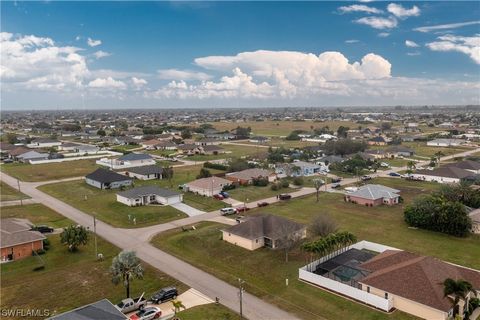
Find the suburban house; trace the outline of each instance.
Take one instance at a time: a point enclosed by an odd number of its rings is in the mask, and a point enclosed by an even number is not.
[[[478,234],[480,234],[480,207],[479,209],[475,209],[470,212],[469,213],[469,217],[471,218],[472,224],[472,232]]]
[[[435,139],[427,142],[427,146],[447,147],[455,146],[459,146],[465,143],[466,143],[466,141],[461,139]]]
[[[211,177],[203,178],[195,180],[184,185],[184,190],[199,194],[205,196],[212,196],[217,194],[222,191],[224,187],[231,185],[232,183],[231,181],[223,178],[213,176]]]
[[[384,137],[378,136],[377,136],[368,140],[367,144],[370,145],[375,145],[382,146],[387,145],[387,142]]]
[[[41,153],[32,150],[21,154],[16,157],[16,158],[19,162],[26,163],[31,163],[31,161],[47,160],[49,159],[49,154],[47,153]]]
[[[96,161],[97,164],[109,167],[113,169],[121,169],[133,167],[152,165],[155,165],[156,163],[154,159],[151,155],[147,154],[139,153],[130,153],[122,156],[116,159],[112,159],[104,158]]]
[[[94,154],[99,152],[100,150],[100,148],[96,146],[92,145],[84,144],[80,144],[74,148],[73,152],[81,154]]]
[[[73,152],[80,144],[76,143],[66,142],[67,143],[62,143],[57,149],[60,151],[69,151]]]
[[[19,146],[7,151],[8,154],[11,159],[17,160],[17,157],[21,155],[30,151],[32,150],[23,146]]]
[[[321,171],[321,166],[317,164],[301,161],[296,161],[292,163],[280,164],[276,164],[275,172],[279,178],[287,177],[308,176],[315,175]]]
[[[117,188],[130,186],[132,183],[132,178],[120,174],[113,171],[108,170],[100,168],[85,176],[85,180],[87,184],[100,189],[113,189]]]
[[[356,153],[363,159],[366,160],[370,160],[372,161],[378,159],[383,159],[387,157],[387,153],[383,150],[377,149],[379,150],[365,150],[364,152],[360,152]]]
[[[145,166],[128,168],[125,172],[124,174],[127,176],[135,178],[141,180],[145,180],[162,179],[162,175],[163,171],[162,167],[161,167],[157,165],[148,165],[150,166]]]
[[[254,136],[249,138],[249,142],[256,143],[265,143],[271,140],[267,137],[261,136]]]
[[[453,167],[458,168],[472,172],[474,174],[480,174],[480,162],[478,162],[470,160],[466,160],[464,161],[448,164],[446,164],[442,167]]]
[[[32,148],[46,148],[57,147],[61,145],[62,144],[60,141],[52,139],[46,138],[39,138],[32,140],[27,146],[27,147]]]
[[[182,144],[184,145],[179,145],[177,148],[179,153],[186,155],[192,155],[201,153],[201,151],[200,147],[194,144]]]
[[[425,319],[446,319],[453,314],[452,302],[449,297],[444,297],[443,290],[443,281],[448,278],[465,280],[471,283],[476,291],[480,291],[480,271],[466,268],[448,263],[432,257],[419,255],[414,253],[398,250],[387,250],[360,265],[360,267],[368,272],[367,276],[358,282],[362,290],[387,299],[392,299],[394,308]],[[463,310],[463,301],[460,301],[460,310]]]
[[[437,182],[442,183],[458,183],[462,180],[474,176],[473,172],[452,166],[443,166],[432,170],[427,170],[423,169],[417,170],[411,175],[414,179]]]
[[[147,150],[152,150],[156,149],[156,144],[157,146],[160,142],[160,141],[156,139],[153,139],[149,140],[141,142],[141,146]]]
[[[226,152],[225,149],[220,146],[216,145],[207,145],[200,147],[201,153],[208,155],[214,155],[221,154]]]
[[[155,149],[160,150],[170,150],[172,151],[177,150],[177,145],[174,143],[170,141],[160,141],[156,144],[155,145]]]
[[[125,204],[129,206],[138,206],[152,204],[156,204],[169,205],[178,203],[182,202],[183,198],[183,194],[167,189],[161,188],[154,186],[143,186],[128,190],[117,193],[116,197],[118,202]]]
[[[390,157],[410,157],[414,155],[414,150],[406,147],[400,146],[393,146],[389,148],[388,147],[387,151]]]
[[[299,269],[299,278],[318,287],[326,289],[384,311],[391,312],[396,309],[423,319],[432,320],[444,320],[452,318],[453,312],[452,296],[445,296],[443,282],[448,278],[468,281],[476,292],[480,292],[480,271],[445,262],[436,258],[424,256],[376,243],[361,241],[329,254]],[[456,307],[462,314],[466,302],[461,298]],[[473,297],[473,293],[469,293],[467,299]]]
[[[125,320],[130,319],[120,311],[107,299],[102,299],[102,300],[68,311],[51,317],[46,320],[103,320],[107,319],[112,320]]]
[[[38,231],[31,231],[31,224],[29,220],[12,218],[0,219],[0,238],[1,260],[2,262],[16,260],[31,256],[33,251],[43,249],[43,240],[47,238]]]
[[[300,240],[306,237],[306,226],[282,217],[268,214],[264,215],[254,216],[247,219],[247,220],[222,231],[222,236],[223,240],[249,250],[255,250],[262,247],[273,248],[271,249],[282,248],[282,247],[285,240],[290,239]]]
[[[233,182],[238,183],[242,185],[252,184],[254,179],[264,178],[268,179],[269,182],[273,182],[276,178],[276,174],[268,170],[255,168],[251,168],[253,169],[248,169],[237,172],[229,173],[226,174],[225,178]]]
[[[200,146],[205,146],[218,145],[222,142],[216,139],[210,138],[204,138],[197,141],[195,141],[195,145]]]
[[[372,184],[368,184],[361,187],[356,191],[349,193],[345,194],[345,201],[367,206],[376,206],[384,204],[391,205],[398,204],[400,196],[398,193],[401,191],[396,189],[391,188],[381,185]]]

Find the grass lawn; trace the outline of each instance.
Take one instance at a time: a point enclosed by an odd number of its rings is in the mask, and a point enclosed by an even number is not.
[[[213,304],[202,305],[191,308],[177,313],[177,316],[182,320],[196,320],[200,319],[211,320],[233,320],[240,319],[240,315],[234,312],[220,304]]]
[[[236,122],[214,122],[210,123],[214,128],[220,131],[229,130],[233,129],[239,126],[242,127],[251,127],[253,135],[280,136],[286,136],[294,130],[300,130],[311,131],[311,128],[321,128],[327,125],[332,130],[336,131],[339,126],[343,126],[353,128],[357,128],[360,124],[348,121],[327,121],[323,122],[307,121],[286,121],[280,120],[278,121],[268,120],[266,121],[258,121]]]
[[[2,207],[1,212],[1,218],[24,218],[29,219],[32,223],[36,225],[43,224],[48,224],[50,227],[57,228],[65,227],[71,224],[70,220],[61,215],[49,208],[41,204],[28,204],[30,205],[18,206],[14,206]]]
[[[232,198],[239,201],[244,202],[250,202],[266,198],[273,197],[279,194],[284,193],[288,193],[296,190],[289,188],[283,188],[276,191],[271,190],[270,185],[264,187],[254,186],[243,186],[227,191]]]
[[[413,319],[413,317],[397,311],[390,315],[379,312],[311,286],[297,280],[299,267],[305,264],[305,256],[298,249],[291,252],[288,263],[284,263],[284,252],[262,249],[251,252],[222,241],[220,231],[225,225],[211,223],[196,224],[197,231],[185,232],[173,230],[160,234],[152,240],[155,245],[235,285],[239,276],[246,280],[246,290],[268,301],[297,314],[306,319],[315,319],[321,316],[327,319]],[[480,268],[480,237],[476,234],[463,239],[429,231],[410,229],[403,220],[403,204],[392,207],[381,206],[371,208],[344,202],[342,194],[328,193],[321,193],[319,202],[315,202],[315,195],[295,199],[261,208],[251,210],[244,214],[269,213],[280,215],[308,225],[316,214],[327,213],[336,220],[341,230],[347,230],[355,234],[358,238],[380,243],[426,255],[434,256],[447,261],[478,269]],[[421,182],[412,182],[399,179],[380,178],[371,181],[400,189],[406,204],[410,203],[415,196],[428,193],[438,188],[438,184]],[[285,277],[289,277],[290,286],[285,287]]]
[[[410,160],[405,159],[396,158],[392,159],[381,159],[378,161],[388,163],[390,166],[395,167],[401,167],[406,166],[409,161]]]
[[[238,142],[244,144],[249,144],[253,146],[258,146],[256,145],[265,146],[279,147],[290,148],[302,148],[308,146],[320,145],[316,142],[309,142],[297,140],[287,140],[283,138],[277,137],[271,137],[270,141],[268,141],[262,144],[254,143],[255,142],[244,141]],[[268,150],[267,148],[263,147],[263,149]]]
[[[191,192],[186,192],[183,197],[184,203],[200,210],[202,210],[207,212],[217,210],[226,207],[227,205],[223,202],[219,200],[215,199],[211,197],[206,197],[199,195],[197,195]]]
[[[50,248],[41,258],[46,268],[37,272],[32,269],[40,264],[39,258],[33,257],[0,265],[1,271],[1,309],[46,309],[50,312],[60,313],[105,298],[109,299],[115,304],[125,297],[125,290],[122,285],[114,286],[110,281],[109,269],[112,259],[121,250],[98,237],[98,251],[104,255],[104,261],[95,261],[94,240],[91,238],[87,246],[81,248],[75,253],[68,252],[65,246],[60,243],[60,235],[49,235],[48,237],[51,243]],[[131,296],[136,296],[145,291],[147,297],[160,288],[170,285],[176,285],[181,292],[187,289],[184,285],[151,267],[143,263],[145,270],[143,280],[134,280],[131,285]],[[71,223],[65,217],[60,224],[59,214],[52,211],[43,210],[44,214],[40,216],[34,206],[38,208],[42,205],[32,205],[32,210],[27,213],[12,207],[11,217],[29,218],[32,222],[36,221],[50,225],[66,225]],[[2,218],[5,213],[2,207]]]
[[[91,215],[95,214],[99,219],[112,225],[118,227],[132,228],[164,223],[170,221],[182,218],[187,217],[184,213],[170,206],[148,206],[130,207],[116,201],[116,193],[120,190],[101,190],[86,184],[84,180],[73,181],[44,185],[38,188],[41,190]],[[136,220],[135,226],[133,220],[134,216]],[[128,219],[130,214],[131,220]]]
[[[11,201],[15,200],[26,199],[30,197],[26,195],[11,187],[2,181],[0,181],[0,201]]]
[[[426,142],[405,142],[401,145],[415,150],[415,155],[426,157],[432,157],[436,153],[440,151],[446,156],[467,151],[473,149],[468,147],[439,147],[427,146]]]
[[[27,181],[32,182],[53,180],[73,177],[84,176],[98,168],[98,167],[95,163],[95,159],[91,159],[87,160],[79,160],[62,162],[58,163],[40,164],[33,165],[29,164],[14,163],[12,164],[4,164],[0,167],[3,172],[22,181]]]
[[[244,156],[259,156],[268,152],[268,148],[256,147],[252,146],[252,147],[241,145],[226,144],[222,144],[221,147],[225,149],[228,153],[223,153],[216,155],[196,155],[185,158],[185,159],[193,161],[204,161],[221,159],[236,158],[240,158]]]

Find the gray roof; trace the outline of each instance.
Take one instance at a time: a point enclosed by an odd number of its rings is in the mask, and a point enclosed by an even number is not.
[[[167,198],[168,197],[177,196],[181,194],[177,192],[169,189],[160,188],[156,186],[142,186],[117,193],[117,195],[119,195],[126,198],[137,198],[142,196],[151,195],[156,195]]]
[[[147,165],[149,166],[144,166],[128,168],[126,171],[142,175],[154,174],[159,173],[157,174],[161,174],[163,171],[162,167],[155,165]]]
[[[52,317],[47,319],[64,320],[106,320],[104,319],[113,320],[124,320],[129,318],[121,312],[107,299],[103,299],[94,303],[80,307],[75,309]]]
[[[2,248],[9,247],[21,244],[28,243],[45,239],[44,235],[37,231],[30,231],[31,227],[26,223],[22,220],[13,218],[1,219],[0,234],[0,247]]]
[[[469,177],[475,175],[471,172],[454,166],[445,166],[432,170],[419,170],[415,171],[415,174],[418,174],[430,176],[434,176],[452,178],[461,179]]]
[[[358,190],[348,194],[351,196],[359,197],[361,198],[374,200],[382,198],[386,198],[390,199],[399,197],[398,192],[399,194],[400,190],[395,189],[381,185],[372,184],[368,184],[359,188]]]
[[[256,239],[262,237],[266,237],[273,240],[282,238],[289,234],[302,230],[306,226],[282,217],[269,214],[261,215],[248,218],[246,221],[233,226],[225,230],[225,232],[231,233],[247,239]]]
[[[291,165],[301,168],[303,170],[305,168],[310,168],[314,167],[315,168],[319,168],[320,166],[314,163],[307,162],[303,161],[295,161],[290,164]]]
[[[24,153],[18,156],[19,159],[33,159],[44,158],[48,158],[49,156],[49,154],[45,153],[41,153],[34,151],[31,151]]]
[[[118,160],[123,161],[129,161],[142,160],[146,160],[153,159],[151,155],[138,153],[131,153],[124,155],[119,158],[118,159]]]
[[[454,167],[466,170],[480,170],[480,162],[478,162],[470,160],[466,160],[464,161],[458,162],[444,165],[443,167]]]
[[[85,178],[92,180],[97,181],[101,183],[108,183],[120,181],[132,180],[132,178],[122,175],[113,171],[108,170],[100,168],[85,176]]]

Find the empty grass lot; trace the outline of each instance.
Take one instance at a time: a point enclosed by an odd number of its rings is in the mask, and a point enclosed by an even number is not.
[[[227,144],[223,144],[219,146],[224,148],[227,153],[222,153],[215,155],[196,155],[185,158],[188,160],[195,161],[204,161],[220,159],[240,158],[246,156],[260,156],[267,153],[268,149],[266,148],[259,148],[240,145]]]
[[[223,201],[218,200],[211,197],[207,197],[195,194],[191,192],[185,192],[183,198],[184,203],[200,210],[208,212],[217,210],[223,208],[227,206]]]
[[[2,171],[13,177],[23,181],[33,182],[54,180],[80,176],[84,176],[98,168],[98,167],[95,163],[95,159],[88,160],[79,160],[62,162],[58,163],[40,164],[33,165],[29,164],[14,163],[12,164],[4,164],[0,167]]]
[[[49,208],[41,204],[31,204],[22,206],[17,206],[1,207],[1,218],[20,218],[29,219],[33,224],[37,225],[44,224],[48,223],[49,226],[55,228],[60,228],[65,227],[71,224],[70,220],[61,215]]]
[[[388,315],[342,298],[306,284],[297,280],[299,267],[305,264],[305,256],[297,249],[290,254],[289,263],[284,263],[284,252],[262,249],[252,252],[222,241],[220,230],[227,226],[211,223],[196,224],[197,231],[185,232],[173,230],[160,234],[153,239],[153,244],[235,285],[239,276],[246,280],[246,290],[301,316],[305,319],[380,319],[415,319],[398,311]],[[269,213],[286,217],[308,225],[315,215],[327,213],[336,220],[341,230],[347,230],[355,234],[358,238],[380,243],[426,255],[430,255],[451,262],[478,269],[480,268],[480,236],[472,235],[466,238],[458,238],[430,231],[410,229],[403,220],[403,204],[391,207],[384,206],[376,207],[367,207],[344,202],[342,194],[328,193],[321,193],[318,204],[314,195],[296,199],[248,211],[247,214]],[[407,204],[416,196],[429,193],[438,188],[438,184],[421,182],[411,182],[400,179],[379,178],[370,182],[390,186],[401,190],[401,194]],[[285,277],[290,279],[289,287],[285,287]]]
[[[116,201],[116,194],[120,190],[103,190],[87,185],[84,180],[71,181],[45,185],[39,187],[39,189],[67,203],[80,210],[92,215],[96,215],[99,219],[116,227],[132,228],[164,223],[170,221],[182,218],[187,217],[184,213],[170,206],[148,206],[130,207]],[[133,218],[136,218],[136,224],[133,223]],[[131,219],[129,221],[129,214]]]
[[[28,196],[11,187],[5,183],[1,181],[0,182],[0,201],[11,201],[30,198]]]
[[[405,147],[411,148],[415,151],[415,155],[425,157],[431,157],[440,151],[446,156],[467,151],[473,149],[470,147],[441,147],[427,146],[426,142],[405,142],[401,145]]]
[[[284,188],[275,191],[271,190],[270,185],[264,187],[254,186],[243,186],[227,191],[232,198],[241,202],[250,202],[260,200],[266,198],[273,197],[279,194],[284,193],[288,193],[296,190],[295,189],[289,188]]]
[[[215,304],[211,303],[213,304],[202,305],[191,308],[177,313],[178,317],[183,320],[196,320],[200,319],[211,320],[233,320],[240,319],[240,315],[234,312],[220,304]]]
[[[113,257],[118,254],[121,250],[98,237],[98,251],[104,255],[104,261],[95,261],[94,240],[91,238],[87,246],[81,248],[75,253],[68,252],[66,247],[60,243],[60,235],[49,235],[48,237],[51,243],[49,251],[41,256],[46,268],[37,272],[32,269],[40,264],[39,258],[31,257],[25,259],[0,265],[1,271],[1,309],[46,309],[57,314],[107,297],[112,303],[116,303],[125,297],[125,288],[121,285],[115,286],[111,283],[109,269]],[[133,280],[131,287],[132,296],[140,295],[144,290],[148,298],[155,291],[165,286],[176,285],[181,291],[185,291],[185,286],[144,263],[145,273],[144,280]],[[54,211],[39,208],[40,204],[21,207],[8,207],[10,217],[28,218],[33,222],[57,226],[67,226],[71,222]],[[5,212],[2,207],[2,218]],[[43,210],[43,214],[37,214]]]

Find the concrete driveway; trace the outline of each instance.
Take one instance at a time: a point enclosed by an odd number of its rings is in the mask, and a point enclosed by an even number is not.
[[[206,212],[199,210],[184,203],[179,203],[175,204],[172,204],[171,206],[178,210],[183,212],[186,214],[190,217],[201,215],[206,213]]]

